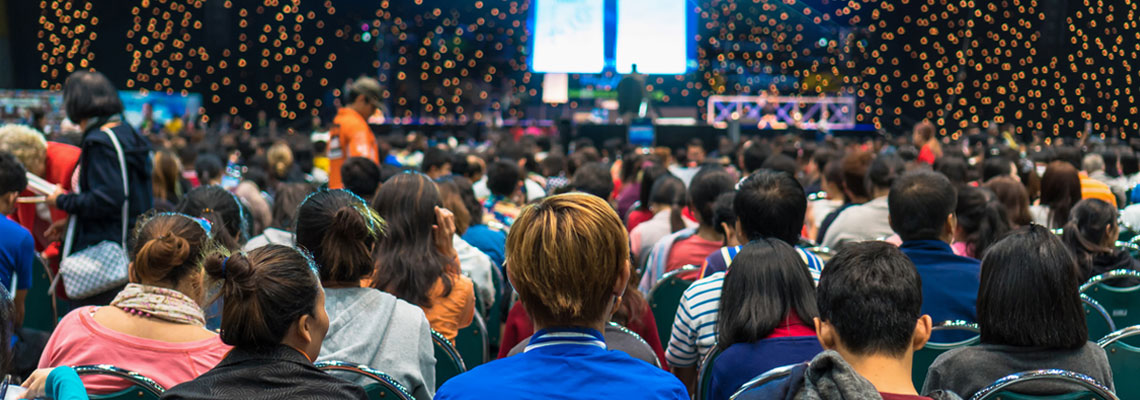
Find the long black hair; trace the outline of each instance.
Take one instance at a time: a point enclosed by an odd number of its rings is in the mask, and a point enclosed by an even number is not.
[[[1080,284],[1077,262],[1061,240],[1046,228],[1035,224],[1016,230],[990,248],[982,261],[977,303],[978,322],[981,328],[981,343],[1053,349],[1078,349],[1088,341],[1088,332],[1078,288]]]
[[[431,306],[430,290],[437,280],[442,280],[442,297],[449,296],[453,286],[452,273],[458,273],[458,267],[436,248],[433,237],[433,226],[436,222],[435,206],[442,207],[442,198],[434,182],[425,175],[416,173],[401,173],[391,178],[382,185],[372,205],[387,224],[387,233],[376,243],[374,255],[376,269],[372,286],[411,303],[426,308]]]
[[[792,246],[778,239],[765,238],[753,241],[743,247],[741,251],[733,260],[731,266],[725,276],[717,323],[718,336],[718,346],[723,349],[733,344],[755,342],[768,336],[790,313],[794,313],[802,322],[812,321],[819,314],[812,279],[803,260]]]

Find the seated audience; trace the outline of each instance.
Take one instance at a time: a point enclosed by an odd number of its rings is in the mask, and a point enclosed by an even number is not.
[[[986,189],[973,187],[964,187],[959,189],[957,203],[955,211],[956,221],[953,238],[952,248],[955,254],[966,257],[980,259],[988,247],[999,240],[1010,230],[1009,221],[1003,204],[999,202],[994,193]]]
[[[839,214],[828,228],[826,235],[820,245],[834,249],[838,249],[847,242],[871,240],[876,240],[888,237],[894,234],[888,221],[888,196],[893,181],[904,172],[905,165],[901,159],[896,156],[888,155],[876,156],[867,169],[867,183],[871,199],[865,203],[845,209]]]
[[[994,245],[986,255],[982,266],[981,285],[978,292],[978,321],[981,328],[981,344],[957,348],[940,355],[930,367],[923,391],[948,390],[966,396],[973,396],[977,391],[1010,374],[1039,369],[1059,369],[1085,374],[1111,389],[1113,385],[1113,375],[1104,351],[1088,338],[1085,316],[1079,296],[1079,266],[1062,241],[1043,227],[1034,225],[1019,229]],[[1049,382],[1015,385],[1016,392],[1033,395],[1054,395],[1079,390],[1079,386]]]
[[[1030,207],[1030,211],[1033,218],[1033,222],[1051,229],[1060,229],[1068,222],[1070,209],[1081,199],[1081,180],[1076,168],[1066,162],[1056,161],[1048,165],[1041,179],[1041,191],[1039,203]]]
[[[601,332],[626,291],[630,271],[627,235],[618,216],[606,202],[596,197],[582,194],[566,194],[547,198],[523,211],[508,237],[509,278],[537,329],[524,353],[485,364],[446,382],[437,393],[436,399],[525,399],[549,397],[553,394],[568,398],[596,397],[602,392],[608,397],[627,399],[688,399],[683,386],[664,371],[617,351],[606,351],[607,345]]]
[[[1075,256],[1079,267],[1078,277],[1081,283],[1097,275],[1114,270],[1122,269],[1135,270],[1140,269],[1140,264],[1128,252],[1115,246],[1119,234],[1118,213],[1115,207],[1098,199],[1085,199],[1077,203],[1070,212],[1070,220],[1064,227],[1063,239]]]
[[[851,152],[836,162],[829,163],[825,170],[829,182],[834,179],[835,188],[843,195],[843,203],[827,214],[820,222],[820,226],[815,237],[816,242],[822,242],[835,219],[844,211],[853,206],[865,203],[870,199],[866,182],[866,171],[874,157],[874,153],[866,152]]]
[[[727,172],[715,167],[706,167],[694,176],[689,191],[689,203],[699,224],[698,228],[686,228],[664,237],[655,244],[649,254],[639,286],[642,293],[648,293],[657,280],[667,273],[687,265],[700,266],[705,258],[723,245],[724,236],[713,224],[712,204],[720,194],[733,190],[734,180]],[[696,272],[687,278],[695,278]]]
[[[484,209],[475,197],[471,181],[464,177],[456,175],[442,177],[441,182],[455,181],[454,188],[458,190],[459,195],[468,214],[468,223],[465,231],[459,232],[462,239],[486,255],[502,270],[505,260],[505,250],[506,234],[503,230],[493,228],[484,222]]]
[[[12,318],[0,322],[12,324],[18,330],[24,321],[26,292],[32,287],[33,273],[33,264],[36,256],[35,241],[29,231],[16,222],[2,216],[11,214],[17,209],[17,199],[28,183],[24,168],[12,153],[0,151],[0,287],[7,289],[15,288],[12,299]]]
[[[791,245],[777,239],[761,239],[748,243],[733,260],[732,269],[725,275],[717,322],[718,347],[724,351],[714,360],[707,399],[726,400],[752,378],[774,368],[809,361],[822,350],[815,334],[814,320],[818,315],[815,299],[815,286],[801,258]]]
[[[889,200],[889,219],[891,225],[902,241],[899,248],[910,260],[922,278],[922,312],[938,323],[957,320],[972,322],[977,321],[975,303],[980,273],[978,260],[953,254],[950,242],[954,236],[957,193],[949,179],[939,173],[930,171],[916,171],[905,174],[891,186]],[[935,339],[958,338],[956,334],[949,334]]]
[[[249,223],[245,207],[236,196],[217,185],[209,185],[196,188],[187,193],[176,207],[176,211],[197,218],[202,218],[209,221],[212,227],[211,235],[220,244],[230,251],[235,251],[241,248],[244,244]]]
[[[371,283],[372,287],[382,290],[422,308],[433,329],[454,342],[458,330],[471,324],[475,311],[474,287],[471,280],[461,274],[458,257],[453,245],[454,218],[451,212],[443,208],[440,194],[435,184],[423,174],[402,173],[393,177],[381,187],[372,205],[386,223],[386,235],[379,240],[374,251],[376,270]]]
[[[761,169],[741,182],[733,202],[733,209],[737,215],[735,231],[741,242],[759,240],[767,238],[777,239],[791,245],[798,240],[805,216],[807,204],[806,195],[798,182],[789,174]],[[711,263],[705,269],[709,274],[693,283],[683,294],[674,319],[666,353],[666,358],[674,373],[691,388],[695,387],[699,362],[716,346],[719,303],[722,297],[722,287],[726,268],[719,269]],[[805,268],[811,276],[818,276],[824,264],[813,254],[797,249]],[[740,249],[736,247],[727,253],[734,254]],[[726,263],[731,263],[731,259],[719,258]],[[714,253],[710,258],[717,259],[718,255]]]
[[[213,255],[206,260],[205,269],[213,275],[226,277],[220,292],[227,299],[223,308],[221,340],[233,347],[217,365],[194,380],[169,388],[161,397],[165,400],[190,399],[224,399],[249,400],[297,398],[316,399],[368,399],[360,386],[332,376],[318,369],[313,365],[329,327],[329,318],[325,310],[325,298],[313,260],[299,250],[278,245],[268,245],[246,254],[240,253],[229,256]]]
[[[215,333],[206,329],[202,306],[206,301],[207,275],[214,280],[223,278],[219,271],[202,271],[203,252],[215,245],[210,235],[211,222],[181,214],[162,213],[141,221],[131,248],[130,283],[114,299],[110,306],[100,307],[91,306],[75,309],[61,320],[44,350],[39,367],[107,364],[144,374],[166,388],[192,379],[213,367],[230,349]],[[128,387],[129,383],[117,378],[97,374],[83,377],[88,390],[100,394],[111,393]]]
[[[278,186],[274,199],[272,211],[272,224],[259,235],[250,239],[243,247],[243,251],[249,251],[270,244],[277,244],[287,246],[294,246],[294,240],[293,230],[295,214],[299,205],[313,192],[312,186],[306,183],[285,183]]]
[[[1117,196],[1111,189],[1106,182],[1108,178],[1105,173],[1105,162],[1101,154],[1091,153],[1084,156],[1081,160],[1081,168],[1080,175],[1082,198],[1092,198],[1099,199],[1108,203],[1114,207],[1117,207]],[[1123,192],[1119,195],[1123,199]]]
[[[431,399],[435,388],[434,358],[429,324],[421,309],[380,290],[360,286],[360,281],[373,273],[372,250],[384,227],[384,222],[363,200],[346,190],[324,190],[309,196],[297,210],[296,226],[304,228],[297,231],[297,246],[311,254],[318,267],[321,284],[325,289],[325,309],[329,317],[329,329],[317,359],[323,361],[338,361],[366,365],[388,374],[406,387],[419,400]],[[371,380],[359,375],[351,380],[362,385],[368,384]]]
[[[652,218],[641,223],[637,227],[632,229],[629,236],[634,260],[638,260],[638,265],[642,265],[647,259],[651,249],[660,239],[685,228],[693,228],[698,225],[682,217],[682,210],[687,200],[687,194],[683,183],[680,179],[666,175],[653,182],[649,198],[649,209],[654,213]]]
[[[815,329],[824,351],[810,362],[793,367],[788,376],[743,393],[738,399],[751,400],[786,398],[915,400],[959,400],[956,394],[938,391],[919,397],[912,381],[912,363],[914,352],[926,345],[932,326],[930,317],[921,313],[923,297],[922,279],[904,254],[891,244],[877,241],[851,243],[830,260],[821,277],[817,291],[817,303],[820,316],[814,320]]]

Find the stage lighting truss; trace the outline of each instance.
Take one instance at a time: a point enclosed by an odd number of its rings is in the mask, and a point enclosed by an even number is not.
[[[708,104],[707,123],[721,129],[735,121],[744,124],[754,124],[761,129],[773,129],[778,130],[794,128],[813,130],[851,129],[855,127],[856,113],[856,98],[852,96],[770,96],[766,95],[750,96],[724,96],[717,95],[709,97]]]

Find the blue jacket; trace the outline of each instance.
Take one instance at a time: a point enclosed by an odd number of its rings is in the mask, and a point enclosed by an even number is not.
[[[914,240],[903,242],[899,249],[909,257],[914,264],[922,280],[922,292],[923,296],[922,313],[930,315],[935,325],[945,321],[960,320],[971,322],[977,322],[976,304],[977,294],[980,283],[980,261],[972,258],[955,255],[948,243],[936,240]],[[961,333],[947,335],[935,335],[931,341],[942,342],[946,339],[953,340],[964,339]]]

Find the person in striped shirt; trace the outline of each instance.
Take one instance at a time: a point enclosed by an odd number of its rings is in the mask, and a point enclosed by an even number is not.
[[[788,173],[761,169],[741,182],[733,200],[733,209],[737,217],[732,231],[742,242],[768,238],[775,238],[793,245],[798,241],[803,224],[807,206],[807,198],[802,186]],[[698,364],[716,345],[717,316],[724,275],[723,269],[696,281],[683,294],[674,321],[666,352],[666,359],[676,375],[693,391],[697,378]],[[812,253],[797,249],[817,282],[824,263]],[[739,247],[727,247],[709,257],[725,254],[730,258],[739,251]]]

